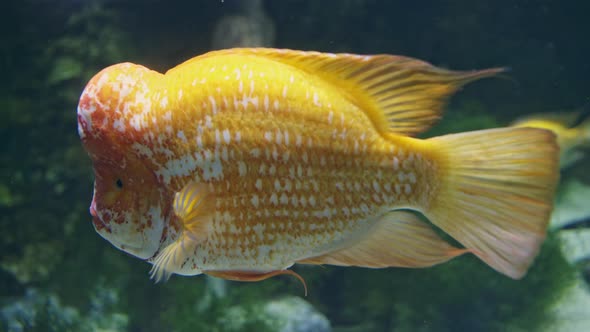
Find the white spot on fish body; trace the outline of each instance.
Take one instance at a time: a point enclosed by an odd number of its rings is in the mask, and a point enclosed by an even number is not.
[[[270,201],[274,206],[278,205],[278,198],[276,193],[272,193],[271,198],[270,196]]]
[[[259,223],[255,225],[252,228],[255,234],[258,236],[259,240],[262,240],[263,238],[265,228],[266,228],[264,224]]]
[[[187,142],[187,139],[183,131],[181,130],[177,132],[177,137],[183,141],[183,142]]]
[[[315,106],[321,106],[321,103],[319,101],[319,97],[317,93],[315,91],[313,97],[313,102]]]
[[[178,100],[181,100],[183,95],[183,90],[179,89],[181,90],[178,90],[178,92],[177,96]]]
[[[328,123],[331,124],[332,124],[333,119],[333,115],[334,115],[333,111],[330,111],[328,115]]]
[[[238,90],[241,94],[243,91],[243,81],[240,80],[239,83],[238,88]]]
[[[391,190],[391,184],[389,183],[385,183],[384,186],[383,186],[386,192],[390,192]]]
[[[231,135],[228,129],[224,129],[222,135],[223,133],[223,137],[226,144],[229,144],[231,141]]]
[[[258,97],[256,96],[257,97],[250,98],[250,101],[253,105],[255,109],[258,109]]]
[[[168,100],[167,96],[164,96],[160,102],[160,106],[163,108],[167,107],[168,104]]]
[[[257,194],[253,194],[255,195],[252,195],[251,200],[252,205],[256,208],[260,207],[259,206],[259,198]],[[256,228],[256,226],[253,227]]]
[[[309,197],[308,201],[309,203],[312,207],[316,205],[316,201],[314,196],[313,195]]]
[[[273,106],[275,110],[278,110],[279,108],[279,102],[280,101],[276,100],[273,102]]]
[[[265,111],[268,111],[269,107],[269,97],[270,96],[266,95],[264,97],[264,105]]]
[[[113,128],[119,131],[120,132],[125,132],[125,128],[124,121],[120,119],[115,119],[113,123]]]
[[[297,147],[301,147],[302,143],[302,136],[298,134],[296,134],[296,143],[295,143]]]
[[[217,145],[220,145],[221,141],[221,135],[219,130],[217,129],[215,129],[215,141]]]
[[[261,190],[262,190],[262,181],[260,178],[256,180],[255,185],[256,189]]]
[[[399,172],[398,175],[398,179],[400,182],[404,182],[406,175],[404,172]]]
[[[301,206],[302,205],[304,207],[308,206],[307,205],[307,201],[305,196],[301,195],[299,202]]]
[[[144,156],[148,158],[152,158],[153,157],[153,153],[151,149],[148,146],[140,144],[141,143],[133,143],[132,148],[140,155]]]
[[[375,192],[380,192],[381,189],[379,183],[377,181],[373,181],[373,188]]]
[[[351,212],[349,208],[347,207],[343,207],[342,210],[342,212],[345,217],[349,217],[351,214]]]
[[[287,94],[287,85],[284,85],[282,92],[282,97],[285,98],[286,98]]]
[[[264,138],[269,142],[273,141],[272,140],[272,132],[268,131],[264,133]]]
[[[221,156],[222,160],[227,161],[228,161],[228,151],[227,147],[223,147],[221,151]]]
[[[294,76],[292,75],[291,74],[289,79],[290,83],[293,83],[294,81]]]
[[[399,168],[399,159],[396,157],[394,157],[393,160],[393,168],[396,172]]]
[[[245,176],[247,173],[247,168],[246,164],[242,161],[239,161],[238,164],[238,171],[240,176]]]
[[[260,149],[259,148],[255,148],[251,150],[250,151],[251,156],[255,157],[256,158],[260,157],[261,153]]]
[[[213,96],[209,96],[209,100],[211,105],[212,112],[214,115],[217,114],[217,107],[215,99]]]
[[[411,191],[411,187],[410,185],[406,183],[404,186],[404,191],[406,195],[409,195],[410,194],[412,190]]]
[[[361,184],[359,182],[355,182],[354,184],[354,188],[358,193],[361,189]]]

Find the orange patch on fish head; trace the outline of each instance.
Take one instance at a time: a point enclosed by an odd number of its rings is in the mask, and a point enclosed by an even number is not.
[[[116,247],[126,252],[143,259],[151,258],[158,250],[164,229],[164,225],[170,211],[170,195],[164,195],[153,170],[152,163],[147,157],[138,155],[132,148],[133,144],[146,133],[143,117],[149,116],[151,110],[150,87],[150,79],[160,74],[148,70],[140,66],[129,64],[119,64],[103,70],[90,81],[82,94],[78,107],[78,131],[84,147],[92,160],[95,175],[94,194],[90,209],[96,231]]]

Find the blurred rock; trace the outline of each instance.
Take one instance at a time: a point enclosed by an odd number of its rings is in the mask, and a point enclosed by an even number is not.
[[[68,306],[62,305],[59,298],[53,294],[46,294],[34,289],[28,289],[23,297],[9,302],[0,308],[0,327],[2,331],[12,332],[31,331],[57,332],[70,331],[84,332],[89,331],[114,332],[127,331],[128,319],[125,314],[111,312],[112,307],[119,301],[115,291],[99,288],[92,297],[90,311],[85,315],[81,315],[78,309]]]
[[[559,238],[563,255],[572,264],[577,264],[585,260],[590,259],[590,228],[584,226],[586,220],[590,219],[590,204],[588,204],[588,197],[590,197],[590,187],[576,179],[571,179],[563,182],[560,186],[559,193],[551,219],[550,226],[551,230],[556,230]]]
[[[561,244],[564,257],[572,264],[577,264],[590,259],[590,228],[574,228],[570,229],[560,230],[558,234]]]
[[[287,297],[282,299],[270,301],[265,304],[252,307],[246,307],[238,306],[229,309],[224,317],[220,321],[224,331],[241,331],[247,328],[253,328],[271,331],[286,332],[331,332],[331,325],[327,318],[310,304],[304,300],[298,297]]]
[[[588,197],[590,197],[590,186],[587,185],[577,180],[573,179],[560,184],[559,192],[560,192],[559,196],[556,202],[555,208],[553,212],[550,224],[550,229],[559,229],[577,223],[590,217],[590,204],[588,204]]]
[[[331,331],[330,323],[327,318],[310,304],[304,300],[298,297],[289,297],[282,299],[269,302],[264,307],[264,313],[278,321],[279,331],[284,332],[327,332]]]
[[[549,314],[553,316],[552,322],[540,330],[543,332],[578,331],[590,331],[590,291],[585,283],[581,279],[562,294],[563,295],[555,302],[550,310]]]

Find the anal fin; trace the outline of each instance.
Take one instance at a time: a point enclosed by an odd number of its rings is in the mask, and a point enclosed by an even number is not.
[[[228,280],[237,281],[253,282],[260,281],[279,275],[290,275],[295,277],[303,284],[306,297],[307,295],[307,286],[304,279],[300,275],[293,271],[289,270],[281,270],[266,272],[249,271],[219,270],[209,270],[203,272],[208,275]]]
[[[326,264],[344,266],[353,266],[373,268],[398,267],[409,267],[413,268],[430,266],[445,262],[452,258],[467,252],[469,250],[453,247],[445,241],[426,223],[422,221],[412,213],[404,211],[392,211],[383,216],[369,233],[358,242],[348,248],[342,249],[322,255],[301,260],[296,263],[309,264]]]

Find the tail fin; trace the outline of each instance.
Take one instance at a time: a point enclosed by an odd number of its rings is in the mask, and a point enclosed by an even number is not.
[[[504,274],[515,279],[523,277],[539,250],[540,245],[544,239],[552,207],[554,193],[559,177],[559,155],[554,133],[546,130],[529,128],[507,128],[486,130],[438,137],[429,140],[441,153],[441,190],[429,208],[424,212],[433,223],[452,236],[491,267]]]

